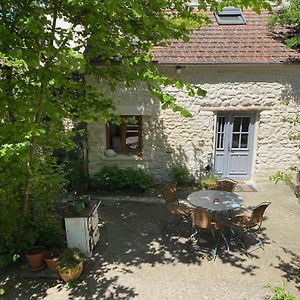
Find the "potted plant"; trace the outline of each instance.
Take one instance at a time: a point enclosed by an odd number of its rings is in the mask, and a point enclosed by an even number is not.
[[[214,174],[210,174],[206,176],[202,179],[203,186],[207,189],[212,190],[217,188],[217,178]]]
[[[59,257],[57,264],[57,271],[59,275],[65,282],[69,282],[78,279],[81,274],[83,270],[83,258],[80,253],[79,249],[75,248],[70,248],[72,249],[66,249]]]
[[[137,157],[143,157],[143,151],[142,147],[139,146],[138,148],[137,146],[135,154]]]
[[[44,246],[35,246],[33,247],[28,249],[25,253],[25,255],[30,265],[32,271],[38,271],[44,268],[45,266],[44,259],[46,250]]]
[[[234,180],[230,179],[221,179],[217,180],[217,189],[220,190],[224,191],[233,192],[234,189],[238,182]]]
[[[80,201],[76,201],[73,205],[72,208],[72,212],[77,215],[81,215],[82,213],[85,209],[85,203],[83,201],[79,200]]]
[[[48,251],[47,251],[44,259],[48,267],[52,272],[56,273],[57,271],[56,269],[59,256],[59,251],[56,249],[52,249]]]
[[[82,195],[79,197],[79,201],[82,201],[84,203],[85,207],[89,206],[91,199],[89,195]]]

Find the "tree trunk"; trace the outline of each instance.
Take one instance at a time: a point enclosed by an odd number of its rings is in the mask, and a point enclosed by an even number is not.
[[[32,136],[31,140],[31,144],[29,150],[29,155],[27,165],[28,175],[24,185],[24,189],[22,203],[22,207],[23,219],[27,216],[30,210],[30,197],[32,190],[32,180],[30,176],[35,175],[36,169],[35,171],[34,163],[36,156],[38,143],[37,142],[37,136]],[[43,110],[42,112],[43,105],[46,100],[46,91],[43,84],[42,83],[41,90],[41,94],[40,99],[38,103],[37,108],[35,119],[35,124],[37,125],[41,124],[43,120],[42,118]]]

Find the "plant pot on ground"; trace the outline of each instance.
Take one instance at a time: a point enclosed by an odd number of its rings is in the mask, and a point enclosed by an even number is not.
[[[32,271],[38,271],[44,268],[45,266],[44,260],[46,249],[44,246],[34,246],[36,247],[29,248],[25,253],[25,255],[30,265]]]
[[[211,190],[215,190],[217,187],[217,183],[215,182],[204,182],[204,185],[206,189]]]
[[[237,181],[229,179],[221,179],[217,181],[217,189],[220,190],[224,191],[233,192],[233,191],[235,187],[238,183]]]
[[[57,269],[56,269],[59,256],[59,252],[58,249],[52,249],[48,251],[47,251],[44,259],[48,267],[52,272],[56,273],[57,271]]]
[[[84,203],[85,207],[89,206],[91,199],[89,195],[82,195],[79,197],[79,201],[82,201]]]
[[[215,176],[213,175],[210,175],[206,176],[201,180],[202,184],[205,188],[209,190],[213,190],[217,188],[217,179],[219,179]]]
[[[81,215],[81,214],[84,210],[85,209],[85,205],[83,201],[79,200],[80,201],[75,202],[72,207],[72,212],[77,215]]]
[[[81,274],[83,270],[83,258],[77,248],[74,248],[70,249],[66,249],[63,254],[60,255],[57,264],[57,271],[60,277],[66,282],[68,282],[76,280]]]

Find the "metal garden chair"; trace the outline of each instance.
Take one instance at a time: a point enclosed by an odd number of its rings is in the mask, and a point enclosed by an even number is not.
[[[191,210],[192,224],[195,230],[195,232],[190,236],[189,240],[193,239],[199,232],[204,231],[210,231],[215,240],[217,240],[216,244],[213,250],[208,250],[208,252],[212,252],[213,256],[215,260],[217,255],[217,250],[219,246],[220,239],[221,237],[223,238],[225,242],[227,247],[227,251],[229,251],[229,245],[223,233],[221,224],[219,222],[213,221],[212,220],[212,213],[209,211],[198,208]],[[215,232],[219,232],[216,238]],[[202,249],[206,252],[207,252],[207,249]]]
[[[166,205],[166,208],[168,212],[176,216],[179,216],[179,218],[174,218],[176,219],[169,222],[164,226],[163,230],[165,230],[167,226],[174,225],[178,225],[184,220],[189,218],[191,214],[190,209],[192,209],[186,205],[188,204],[180,203],[178,200],[176,194],[176,185],[174,184],[168,184],[164,186],[162,190]]]
[[[243,240],[245,236],[248,233],[252,234],[256,239],[257,237],[259,247],[263,249],[263,244],[261,240],[257,234],[257,232],[261,227],[265,211],[267,208],[271,203],[272,202],[262,202],[253,209],[251,214],[250,216],[244,215],[239,215],[234,217],[230,219],[230,224],[231,228],[236,229],[240,229],[243,233],[241,237]],[[245,249],[243,242],[241,241],[244,249]]]

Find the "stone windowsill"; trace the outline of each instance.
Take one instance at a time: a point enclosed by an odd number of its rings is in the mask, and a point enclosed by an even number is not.
[[[140,157],[139,157],[135,155],[118,154],[118,155],[112,157],[108,157],[104,155],[102,157],[103,160],[112,161],[147,161],[151,159],[150,157],[144,157],[146,156]]]

